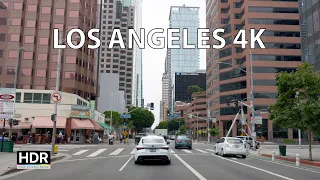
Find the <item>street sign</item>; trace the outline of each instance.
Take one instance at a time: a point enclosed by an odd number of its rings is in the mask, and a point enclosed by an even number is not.
[[[15,99],[16,93],[16,89],[12,88],[0,88],[0,119],[6,119],[13,118],[14,114]]]
[[[51,100],[55,103],[57,103],[61,101],[61,96],[62,98],[61,92],[53,92],[55,93],[51,93]]]
[[[169,118],[174,119],[176,119],[180,117],[181,116],[175,115],[170,115]]]
[[[131,118],[131,114],[122,114],[121,113],[120,118],[125,119],[130,119]]]
[[[256,124],[262,124],[262,117],[260,116],[255,116],[255,120]]]
[[[127,110],[126,108],[124,112],[127,113],[128,112],[128,108]]]

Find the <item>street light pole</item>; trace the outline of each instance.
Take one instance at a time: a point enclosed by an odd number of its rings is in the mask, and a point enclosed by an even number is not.
[[[210,120],[209,119],[211,118],[210,109],[209,102],[207,105],[207,113],[208,121],[207,119],[208,124],[208,128],[207,126],[208,132],[207,131],[208,135],[208,140],[207,140],[209,144],[210,142],[210,134],[211,136],[210,131]]]
[[[56,131],[57,112],[58,106],[58,102],[55,102],[54,111],[54,115],[55,117],[53,123],[52,141],[51,155],[53,156],[55,155],[54,152],[55,143]],[[60,82],[60,76],[61,62],[62,50],[63,49],[59,48],[58,53],[58,61],[57,65],[56,80],[56,92],[60,91],[59,90]],[[61,34],[59,34],[59,44],[61,44],[63,40]]]
[[[253,138],[252,146],[253,144],[252,150],[255,151],[256,149],[256,141],[255,143],[256,139],[255,125],[255,121],[254,117],[255,119],[254,101],[254,97],[253,86],[253,70],[252,53],[252,49],[250,48],[250,78],[251,83],[250,84],[250,101],[251,101],[250,103],[252,116],[252,120],[254,120],[254,121],[250,121],[252,122],[251,127],[252,125],[252,140]]]

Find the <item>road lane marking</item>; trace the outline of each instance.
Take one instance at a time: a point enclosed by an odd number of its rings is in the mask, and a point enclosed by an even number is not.
[[[131,152],[130,154],[135,154],[136,150],[136,148],[134,148]]]
[[[208,151],[215,152],[215,150],[209,149],[205,149]]]
[[[173,154],[175,153],[171,148],[170,152]]]
[[[130,162],[133,157],[132,155],[128,160],[119,170],[120,171],[122,171],[126,165]]]
[[[194,149],[202,153],[209,153],[205,151],[200,149]]]
[[[108,155],[110,155],[112,156],[120,154],[124,149],[125,148],[118,148],[118,149]]]
[[[186,153],[191,153],[193,152],[185,149],[182,149],[182,151],[184,151]]]
[[[195,176],[199,178],[199,180],[208,180],[205,178],[198,172],[194,169],[180,157],[176,154],[174,154],[177,159],[191,171]]]
[[[94,157],[98,155],[108,149],[100,149],[95,152],[87,156],[88,157]]]
[[[88,149],[84,150],[81,150],[76,153],[72,154],[73,155],[80,155],[88,151]]]
[[[216,155],[212,155],[218,157],[227,161],[228,161],[238,164],[254,169],[267,173],[271,175],[272,175],[288,180],[296,180],[285,176],[279,175],[281,174],[273,173],[273,172],[262,169],[249,165],[236,161],[230,159],[224,158]]]

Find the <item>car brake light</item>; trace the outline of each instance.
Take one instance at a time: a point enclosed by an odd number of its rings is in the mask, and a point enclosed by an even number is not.
[[[136,148],[137,150],[141,150],[145,148]]]
[[[175,141],[179,143],[180,141],[181,140],[177,140]]]

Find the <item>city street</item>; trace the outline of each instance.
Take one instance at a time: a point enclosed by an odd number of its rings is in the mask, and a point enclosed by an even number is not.
[[[163,165],[156,162],[152,162],[141,165],[135,165],[133,156],[135,144],[130,143],[128,144],[119,144],[113,145],[103,144],[90,146],[72,145],[60,145],[67,147],[73,146],[76,148],[63,148],[68,150],[62,152],[71,155],[69,159],[53,164],[51,170],[33,170],[1,177],[0,179],[15,180],[27,180],[42,179],[51,180],[60,179],[77,180],[100,179],[135,180],[148,179],[161,180],[165,179],[190,180],[194,180],[198,179],[203,180],[215,179],[224,180],[238,179],[267,180],[276,180],[280,179],[293,180],[311,180],[318,179],[320,175],[320,170],[306,170],[299,168],[287,166],[259,160],[249,157],[245,159],[234,157],[228,157],[224,158],[219,156],[214,155],[214,146],[211,144],[193,144],[193,150],[188,150],[180,149],[176,150],[173,143],[170,144],[172,151],[172,160],[171,165]]]

